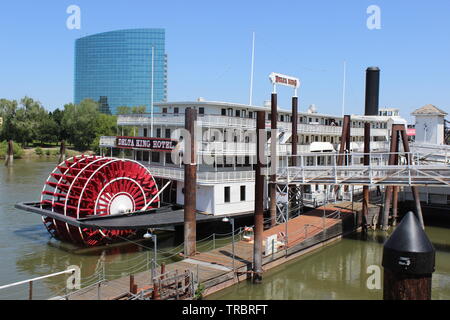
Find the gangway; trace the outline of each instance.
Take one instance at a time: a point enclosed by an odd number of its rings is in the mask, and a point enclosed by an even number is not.
[[[309,184],[330,185],[393,186],[405,186],[450,187],[450,161],[431,163],[427,154],[416,152],[408,153],[353,153],[344,155],[336,153],[306,153],[295,156],[297,165],[293,166],[288,165],[293,163],[293,156],[282,157],[277,168],[266,168],[265,174],[270,175],[276,170],[278,184],[290,184],[305,185]],[[399,165],[388,165],[389,157],[394,154],[400,158]],[[339,166],[338,157],[346,157],[348,166]],[[370,161],[368,166],[363,165],[364,156],[369,156]]]

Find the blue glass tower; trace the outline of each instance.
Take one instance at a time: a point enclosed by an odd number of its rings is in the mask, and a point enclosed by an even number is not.
[[[77,39],[75,43],[74,101],[77,105],[84,99],[89,98],[95,101],[100,101],[103,106],[108,105],[112,114],[116,114],[116,107],[123,106],[133,107],[138,106],[146,106],[146,112],[150,112],[151,101],[152,65],[152,46],[154,51],[154,73],[153,88],[154,102],[167,101],[167,57],[165,53],[165,29],[127,29],[96,34]],[[153,112],[158,112],[156,107]]]

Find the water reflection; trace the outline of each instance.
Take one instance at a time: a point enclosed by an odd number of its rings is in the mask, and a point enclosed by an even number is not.
[[[315,300],[319,299],[332,300],[355,299],[372,300],[382,299],[382,290],[369,290],[366,283],[371,273],[367,274],[367,267],[373,265],[381,266],[383,244],[388,236],[382,232],[371,232],[365,236],[358,234],[353,235],[289,263],[266,272],[261,285],[254,285],[247,281],[210,296],[208,299],[237,299],[248,300],[257,299],[268,300],[272,299],[279,300]],[[436,272],[433,277],[433,299],[450,299],[450,256],[448,252],[438,250]],[[435,228],[427,228],[427,232],[434,243],[442,245],[448,245],[448,237],[442,239],[442,230]]]

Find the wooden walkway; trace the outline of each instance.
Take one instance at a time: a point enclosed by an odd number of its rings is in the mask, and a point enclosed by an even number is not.
[[[313,210],[306,215],[302,215],[290,220],[287,225],[288,234],[288,247],[283,247],[282,251],[298,246],[304,242],[313,238],[340,223],[342,219],[353,217],[352,210],[348,207],[348,203],[340,203],[337,205],[329,205]],[[206,252],[199,253],[192,257],[165,266],[165,271],[168,272],[178,270],[180,273],[188,270],[198,277],[199,283],[203,283],[212,282],[219,283],[228,276],[233,280],[233,256],[232,243]],[[71,300],[96,300],[94,299],[108,300],[113,299],[127,292],[130,292],[130,276],[125,277],[105,282],[101,284],[100,288],[94,287],[73,294],[68,298]],[[245,273],[250,270],[253,258],[253,242],[242,240],[235,243],[235,268],[237,272]],[[146,271],[134,275],[134,282],[138,287],[138,291],[148,288],[152,286],[150,271]],[[286,228],[286,224],[282,224],[264,231],[263,239],[273,235],[277,235],[281,232],[285,232]],[[329,215],[335,212],[340,209],[341,215],[337,214],[329,218],[324,218],[323,215]]]

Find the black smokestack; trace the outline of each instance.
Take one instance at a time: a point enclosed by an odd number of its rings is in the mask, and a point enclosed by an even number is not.
[[[379,92],[380,70],[378,67],[369,67],[366,71],[366,88],[365,111],[365,116],[377,116],[379,112]]]

